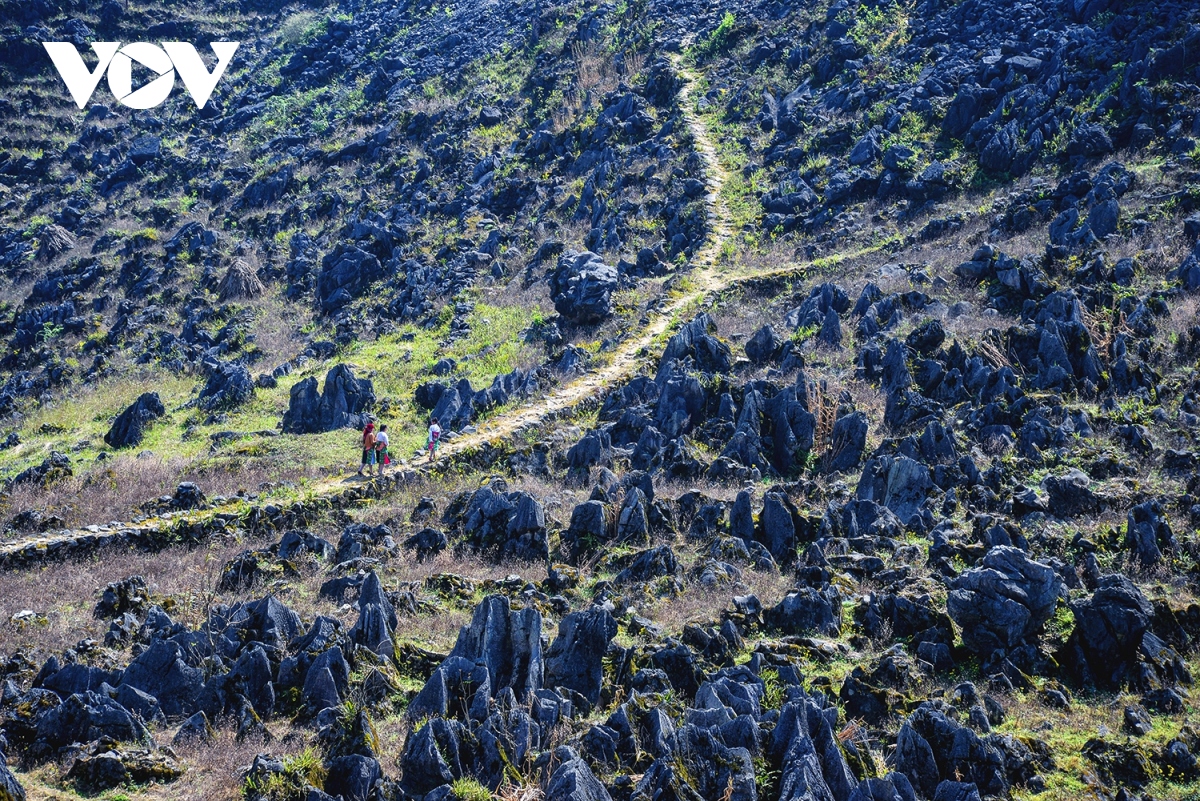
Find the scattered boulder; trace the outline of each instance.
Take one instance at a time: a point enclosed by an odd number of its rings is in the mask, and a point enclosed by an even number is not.
[[[124,672],[122,683],[151,696],[158,700],[164,714],[170,717],[190,714],[196,710],[203,680],[202,671],[187,664],[183,658],[183,652],[179,644],[171,640],[154,639],[150,646],[132,661]]]
[[[335,549],[329,542],[306,531],[294,530],[285,532],[277,546],[276,555],[280,560],[291,560],[307,553],[323,559],[331,558],[335,554]]]
[[[1082,471],[1076,468],[1070,468],[1065,474],[1056,476],[1046,476],[1041,485],[1048,497],[1048,507],[1055,516],[1065,518],[1098,512],[1105,506],[1104,500],[1090,489],[1091,479]]]
[[[109,446],[115,449],[119,449],[137,446],[142,442],[149,424],[165,414],[165,408],[156,392],[148,392],[141,395],[115,419],[104,439]]]
[[[948,613],[960,629],[965,645],[985,657],[998,649],[1008,649],[1033,641],[1053,614],[1063,587],[1062,580],[1051,567],[1032,560],[1017,547],[999,546],[988,550],[980,567],[966,571],[952,583],[947,602]]]
[[[256,384],[247,367],[239,362],[217,364],[210,370],[207,381],[198,398],[200,408],[210,411],[233,409],[254,398]]]
[[[341,244],[321,260],[321,268],[316,281],[317,294],[323,311],[330,313],[338,311],[366,292],[372,284],[385,276],[386,270],[375,255],[353,245]]]
[[[408,538],[403,543],[403,547],[414,550],[418,561],[424,561],[445,550],[448,545],[448,540],[445,534],[439,530],[427,527]]]
[[[43,226],[38,235],[39,241],[36,257],[39,261],[50,261],[63,253],[73,249],[77,243],[75,236],[61,226],[52,223]]]
[[[873,501],[892,511],[900,521],[906,523],[915,516],[920,515],[929,497],[933,484],[929,469],[923,464],[907,456],[878,455],[870,459],[864,467],[856,489],[856,497],[861,500]]]
[[[589,251],[580,252],[566,251],[559,257],[557,268],[552,274],[550,283],[551,295],[558,313],[572,323],[583,325],[600,323],[612,314],[612,295],[618,285],[618,272],[616,268],[607,264],[596,254]]]
[[[513,611],[507,596],[493,595],[487,597],[476,606],[471,623],[460,630],[456,643],[447,659],[456,658],[482,662],[487,669],[492,695],[510,687],[518,700],[528,698],[533,691],[541,688],[544,664],[541,640],[542,616],[536,609],[531,607]]]
[[[629,566],[618,573],[614,580],[618,584],[626,584],[650,581],[664,577],[674,576],[682,574],[682,568],[670,546],[664,545],[642,551],[635,555]]]
[[[1155,774],[1154,766],[1149,754],[1135,741],[1121,743],[1098,738],[1091,738],[1084,745],[1081,751],[1085,759],[1093,765],[1101,782],[1110,787],[1122,787],[1141,788],[1149,784]]]
[[[1069,657],[1060,661],[1081,683],[1092,684],[1101,689],[1114,690],[1136,681],[1139,653],[1153,617],[1153,608],[1133,582],[1123,575],[1107,575],[1100,579],[1096,590],[1091,596],[1072,603],[1071,608],[1077,623],[1068,644]]]
[[[825,470],[830,473],[853,471],[860,464],[865,450],[868,431],[868,421],[866,415],[860,410],[841,416],[835,421],[830,438],[830,449],[825,462]]]
[[[392,658],[395,651],[392,634],[398,622],[394,607],[383,592],[382,586],[375,571],[371,571],[363,582],[358,600],[359,618],[347,634],[348,639],[357,645],[362,646],[386,659]]]
[[[208,745],[214,742],[216,735],[204,711],[198,711],[184,721],[174,736],[172,741],[174,745],[192,746],[199,745]]]
[[[1076,128],[1067,146],[1066,151],[1068,155],[1090,158],[1102,156],[1113,152],[1113,142],[1102,126],[1096,123],[1083,123]]]
[[[350,754],[336,757],[328,762],[324,789],[328,795],[341,798],[345,801],[368,801],[373,797],[373,790],[382,777],[382,769],[377,759],[359,754]]]
[[[564,542],[574,555],[584,554],[593,552],[609,539],[609,514],[604,503],[597,500],[590,500],[574,507],[567,531],[563,535]]]
[[[981,739],[974,731],[951,720],[942,712],[926,704],[916,710],[901,727],[890,763],[893,768],[907,777],[920,797],[934,798],[941,782],[967,780],[989,796],[1007,796],[1010,787],[1003,753],[988,740]]]
[[[768,627],[788,635],[804,636],[814,634],[835,638],[840,634],[842,626],[842,597],[835,588],[828,587],[823,590],[802,587],[788,592],[776,606],[763,609],[763,621]]]
[[[47,487],[58,481],[73,475],[70,457],[58,451],[51,451],[50,456],[37,465],[28,468],[6,482],[9,487],[24,484],[34,484]]]
[[[755,364],[764,364],[773,360],[781,350],[782,344],[771,325],[767,324],[755,332],[746,342],[745,351],[748,358]]]
[[[789,565],[796,560],[797,534],[795,522],[798,515],[788,496],[775,492],[765,495],[763,509],[759,517],[760,540],[770,553],[775,562],[782,565]]]
[[[1157,500],[1151,500],[1133,507],[1128,514],[1126,532],[1126,540],[1135,560],[1146,566],[1155,566],[1162,561],[1164,550],[1173,551],[1176,543],[1170,524],[1165,515],[1161,505]]]
[[[568,746],[561,746],[554,751],[553,758],[557,766],[549,779],[545,794],[546,801],[611,801],[611,797],[607,789],[596,778],[592,771],[576,751]]]
[[[76,786],[88,793],[97,793],[117,787],[133,784],[168,783],[182,776],[186,769],[166,752],[148,749],[112,748],[108,743],[98,743],[76,758],[65,777],[74,782]]]
[[[149,592],[145,578],[138,574],[120,581],[110,583],[104,588],[101,597],[94,610],[96,618],[107,619],[118,617],[127,612],[142,614],[149,605]]]
[[[59,705],[43,713],[37,720],[37,740],[53,748],[58,748],[74,743],[89,743],[106,737],[116,741],[139,741],[149,735],[140,721],[113,699],[98,692],[87,691],[70,695]]]

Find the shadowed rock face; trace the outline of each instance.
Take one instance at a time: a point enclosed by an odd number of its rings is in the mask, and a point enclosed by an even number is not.
[[[61,705],[39,717],[37,735],[39,740],[53,747],[59,747],[75,742],[90,742],[107,736],[119,741],[138,740],[148,735],[144,726],[117,702],[97,693],[85,692],[69,695]]]
[[[603,680],[602,659],[610,641],[617,633],[617,624],[608,611],[603,609],[592,609],[566,615],[560,623],[557,636],[546,654],[545,667],[545,684],[551,688],[563,687],[580,694],[592,704],[598,702]]]
[[[210,372],[209,377],[199,396],[199,403],[202,408],[208,410],[227,410],[242,405],[253,398],[255,391],[255,385],[247,366],[233,362],[232,364],[217,364]]]
[[[541,639],[542,617],[535,609],[512,610],[507,597],[491,596],[483,601],[477,608],[470,624],[462,629],[449,656],[485,664],[493,695],[510,688],[519,699],[524,699],[543,685],[544,662]]]
[[[148,392],[143,394],[117,417],[109,431],[105,436],[105,441],[109,446],[117,449],[136,446],[140,444],[150,423],[165,414],[165,408],[156,392]]]
[[[318,394],[316,378],[312,377],[306,379],[293,386],[288,409],[284,415],[282,426],[286,433],[317,433],[344,428],[362,428],[369,419],[368,412],[375,404],[375,396],[372,383],[369,379],[357,379],[347,365],[337,365],[327,373],[322,391]]]

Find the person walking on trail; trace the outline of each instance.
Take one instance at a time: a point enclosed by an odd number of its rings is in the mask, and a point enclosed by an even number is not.
[[[436,418],[431,421],[428,431],[428,438],[426,446],[428,453],[428,458],[431,463],[433,461],[435,453],[440,446],[441,429]]]
[[[379,476],[384,475],[384,467],[390,464],[390,456],[388,451],[389,441],[386,424],[381,424],[375,438],[375,445],[374,445]]]
[[[375,444],[376,440],[375,427],[373,422],[368,422],[364,428],[362,434],[362,461],[359,469],[357,473],[358,476],[364,476],[363,467],[367,469],[367,475],[370,475],[372,466],[375,464]]]

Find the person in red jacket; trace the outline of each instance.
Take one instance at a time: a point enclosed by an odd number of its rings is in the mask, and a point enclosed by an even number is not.
[[[368,422],[364,428],[362,434],[362,461],[359,469],[356,475],[363,476],[363,468],[367,469],[367,475],[370,475],[371,469],[375,463],[375,445],[376,439],[374,422]]]

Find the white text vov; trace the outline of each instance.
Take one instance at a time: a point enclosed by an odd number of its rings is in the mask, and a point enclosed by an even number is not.
[[[145,42],[138,42],[122,45],[118,42],[94,42],[91,46],[97,57],[96,68],[89,70],[75,46],[69,42],[42,42],[79,109],[88,103],[102,76],[107,72],[109,88],[120,103],[133,109],[150,109],[163,103],[173,90],[175,71],[198,108],[203,108],[239,46],[240,42],[211,42],[210,47],[217,58],[217,63],[210,73],[192,43],[163,41],[161,45]],[[160,76],[136,90],[132,90],[132,65],[134,60]]]

